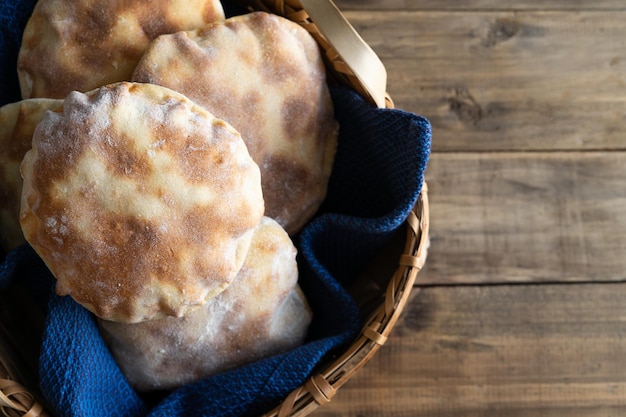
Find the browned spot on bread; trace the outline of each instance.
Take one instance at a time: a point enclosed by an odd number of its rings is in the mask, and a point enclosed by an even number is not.
[[[310,105],[306,96],[293,96],[284,100],[281,112],[283,123],[283,128],[287,137],[291,140],[296,140],[312,130],[309,130],[316,127],[311,126],[311,120],[313,119],[317,110]]]
[[[297,212],[310,215],[312,211],[316,210],[321,201],[310,200],[306,205],[302,205],[303,201],[299,200],[290,199],[298,190],[305,189],[309,189],[312,195],[324,195],[323,191],[325,184],[318,183],[312,176],[307,166],[295,161],[288,155],[281,155],[275,154],[266,156],[264,163],[267,172],[272,173],[262,177],[262,186],[265,191],[266,209],[266,215],[277,220],[280,223],[291,216],[291,213]]]

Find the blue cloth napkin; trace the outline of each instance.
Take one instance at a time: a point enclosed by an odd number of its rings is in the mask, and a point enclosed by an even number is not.
[[[68,297],[59,297],[53,294],[54,279],[32,249],[27,244],[9,253],[0,266],[0,288],[19,283],[32,289],[33,295],[47,311],[47,320],[41,348],[40,367],[40,386],[47,403],[56,417],[171,416],[256,416],[274,407],[291,391],[301,385],[324,358],[351,341],[358,333],[363,321],[357,305],[346,289],[356,280],[364,265],[398,233],[419,195],[430,150],[431,131],[428,121],[419,116],[398,110],[376,109],[351,90],[341,87],[332,87],[336,116],[341,126],[337,154],[326,201],[318,214],[294,240],[299,251],[300,283],[313,309],[314,317],[306,343],[299,348],[180,388],[172,392],[147,395],[137,393],[129,385],[114,361],[100,335],[92,315]],[[3,104],[19,100],[15,67],[21,33],[35,1],[0,0],[0,100]]]

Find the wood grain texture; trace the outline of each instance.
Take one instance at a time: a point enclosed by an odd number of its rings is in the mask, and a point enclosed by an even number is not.
[[[614,1],[456,1],[339,1],[339,7],[386,64],[389,76],[388,89],[399,108],[424,115],[433,123],[433,153],[425,176],[429,186],[431,243],[429,256],[412,297],[385,347],[315,415],[323,417],[614,417],[626,415],[626,281],[626,60],[626,3]]]
[[[399,108],[426,116],[433,125],[433,151],[626,149],[626,53],[626,11],[576,12],[377,12],[356,11],[345,14],[380,57],[388,70],[388,90]]]
[[[626,152],[533,152],[529,153],[433,153],[427,172],[431,209],[431,246],[426,266],[418,280],[423,283],[491,283],[541,281],[620,281],[626,279],[626,179]]]
[[[578,285],[461,286],[425,288],[412,294],[404,315],[379,353],[342,388],[330,404],[320,408],[314,415],[320,417],[458,417],[540,416],[545,417],[604,417],[626,415],[626,363],[623,359],[626,348],[626,284]]]

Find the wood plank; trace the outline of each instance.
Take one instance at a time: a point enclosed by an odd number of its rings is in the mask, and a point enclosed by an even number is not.
[[[431,245],[427,262],[418,279],[422,284],[529,282],[620,281],[626,278],[626,171],[626,152],[535,152],[531,153],[434,153],[425,174],[429,187],[431,226]]]
[[[457,417],[541,416],[546,417],[606,417],[626,414],[626,314],[623,307],[626,303],[626,284],[593,284],[430,287],[411,294],[411,299],[386,345],[343,387],[329,404],[318,409],[314,416],[374,417]]]
[[[587,10],[622,10],[626,8],[623,2],[618,0],[596,0],[592,1],[576,0],[501,0],[497,2],[490,0],[422,0],[418,1],[410,0],[335,0],[335,4],[342,10],[464,10],[572,10],[576,11]]]
[[[459,151],[474,150],[514,150],[626,149],[626,60],[626,11],[600,12],[367,12],[357,11],[345,13],[357,30],[380,56],[388,70],[388,90],[399,108],[426,116],[433,125],[433,150]]]

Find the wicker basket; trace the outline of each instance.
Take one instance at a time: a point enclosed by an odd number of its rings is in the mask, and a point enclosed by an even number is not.
[[[300,387],[290,393],[276,408],[265,415],[279,417],[308,415],[318,407],[331,401],[336,392],[363,366],[367,363],[385,342],[405,306],[418,274],[425,262],[429,240],[429,208],[426,183],[424,183],[418,201],[406,220],[407,231],[403,250],[393,252],[395,271],[389,280],[384,276],[387,287],[359,335],[338,357],[331,358],[321,364],[317,373],[313,375]],[[393,108],[393,102],[386,92],[386,70],[375,54],[350,25],[330,0],[240,0],[251,10],[263,10],[283,16],[298,23],[310,32],[324,51],[330,77],[353,88],[364,98],[379,107]],[[48,415],[38,396],[33,378],[34,371],[28,361],[33,355],[24,354],[21,338],[12,336],[16,326],[6,326],[7,321],[18,321],[13,316],[14,312],[0,311],[5,320],[0,320],[0,411],[7,416],[43,417]],[[31,325],[41,325],[40,318],[30,317],[24,320]]]

